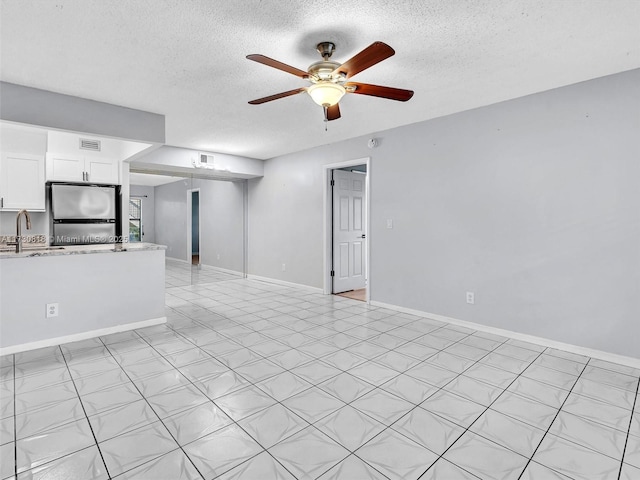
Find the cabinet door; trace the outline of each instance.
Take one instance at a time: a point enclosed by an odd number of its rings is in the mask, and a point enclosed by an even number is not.
[[[47,153],[46,160],[46,177],[47,181],[66,181],[83,182],[85,177],[84,172],[85,161],[83,156],[77,156],[59,155]]]
[[[91,183],[119,184],[118,166],[118,162],[107,158],[96,158],[86,157],[85,164],[86,180]]]
[[[40,156],[24,154],[2,153],[0,164],[0,205],[3,210],[18,210],[22,209],[35,210],[45,210],[45,191],[44,158]]]

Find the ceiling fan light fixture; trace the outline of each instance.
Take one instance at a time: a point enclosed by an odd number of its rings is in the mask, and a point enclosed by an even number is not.
[[[309,87],[307,91],[315,103],[324,107],[329,107],[337,104],[346,92],[345,88],[341,85],[328,81],[322,81],[324,82],[319,82]]]

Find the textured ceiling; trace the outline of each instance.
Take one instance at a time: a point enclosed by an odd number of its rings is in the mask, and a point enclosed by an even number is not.
[[[1,80],[167,115],[167,144],[203,150],[266,158],[489,104],[577,82],[640,67],[640,0],[353,0],[345,3],[308,0],[1,0]],[[344,61],[377,39],[394,47],[396,55],[357,75],[353,80],[415,90],[414,98],[405,103],[349,94],[341,102],[342,118],[329,123],[325,133],[322,111],[305,93],[256,106],[246,104],[250,100],[306,85],[302,79],[245,59],[246,54],[260,53],[304,70],[320,58],[315,49],[317,42],[330,40],[338,45],[333,60]]]

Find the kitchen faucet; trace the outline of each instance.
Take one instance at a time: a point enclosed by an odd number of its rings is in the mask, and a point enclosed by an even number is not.
[[[21,221],[20,220],[22,215],[24,214],[26,221],[26,226],[27,230],[31,230],[31,225],[30,214],[26,209],[22,209],[17,213],[16,222],[16,253],[21,253],[22,251]]]

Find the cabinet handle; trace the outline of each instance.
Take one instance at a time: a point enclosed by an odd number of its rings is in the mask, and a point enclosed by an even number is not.
[[[0,208],[3,208],[4,204],[4,199],[2,196],[0,199]]]
[[[85,172],[86,174],[86,181],[89,181],[89,172]]]

